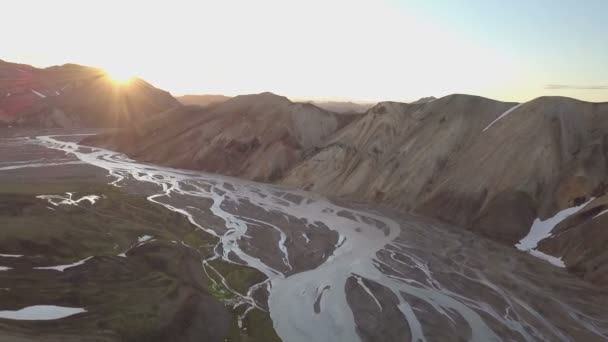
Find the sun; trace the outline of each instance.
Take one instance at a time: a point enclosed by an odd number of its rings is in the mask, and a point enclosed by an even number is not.
[[[125,67],[113,66],[115,67],[108,67],[104,68],[104,70],[110,79],[116,83],[120,84],[124,84],[128,83],[136,77],[132,71]]]

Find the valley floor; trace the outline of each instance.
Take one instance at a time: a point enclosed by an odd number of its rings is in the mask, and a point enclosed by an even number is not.
[[[534,257],[433,220],[357,203],[345,203],[302,191],[204,173],[167,168],[135,162],[117,153],[76,144],[87,132],[6,130],[0,134],[0,341],[81,341],[85,340],[132,341],[304,341],[503,340],[600,341],[608,339],[608,293]]]

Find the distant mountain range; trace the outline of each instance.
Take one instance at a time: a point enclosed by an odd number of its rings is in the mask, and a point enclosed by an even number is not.
[[[315,106],[337,113],[352,114],[363,113],[376,104],[374,103],[357,103],[349,101],[344,102],[338,101],[302,101],[300,102],[314,104]],[[204,106],[215,105],[229,100],[232,97],[221,95],[185,95],[177,97],[177,100],[184,105],[195,105]]]

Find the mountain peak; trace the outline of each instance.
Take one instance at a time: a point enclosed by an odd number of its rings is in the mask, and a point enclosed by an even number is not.
[[[430,97],[423,97],[413,102],[410,103],[412,104],[418,104],[431,102],[437,99],[437,98],[433,96],[428,96]]]
[[[228,101],[234,103],[242,103],[247,102],[252,104],[256,103],[260,103],[276,105],[283,104],[290,104],[291,102],[287,97],[275,94],[271,92],[265,92],[261,93],[255,94],[240,95],[236,96]]]

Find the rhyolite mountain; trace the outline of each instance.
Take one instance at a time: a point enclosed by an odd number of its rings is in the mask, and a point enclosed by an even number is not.
[[[212,107],[186,106],[169,111],[121,132],[104,134],[87,139],[85,143],[97,145],[123,152],[139,160],[181,168],[188,168],[264,181],[272,181],[281,178],[285,172],[303,160],[306,152],[321,147],[326,139],[356,117],[352,115],[337,114],[306,103],[295,103],[284,97],[269,93],[238,96]]]
[[[40,69],[28,65],[5,62],[0,60],[0,126],[52,127],[121,127],[144,119],[180,104],[167,92],[156,88],[143,80],[137,78],[124,83],[114,82],[103,69],[68,64]]]
[[[535,222],[553,222],[555,227],[527,249],[562,261],[569,270],[595,283],[608,285],[608,230],[602,229],[608,223],[606,187],[608,181],[608,103],[589,103],[563,97],[542,97],[523,104],[501,102],[470,95],[455,95],[413,103],[381,102],[362,115],[344,118],[311,105],[297,104],[272,94],[237,97],[205,112],[201,109],[182,109],[166,115],[167,119],[145,124],[138,128],[88,139],[89,143],[122,151],[133,157],[160,164],[204,170],[264,181],[271,181],[329,195],[377,203],[443,220],[514,247],[527,236]],[[562,210],[587,204],[564,219],[555,219]],[[193,117],[186,126],[181,119],[169,120],[185,116]]]

